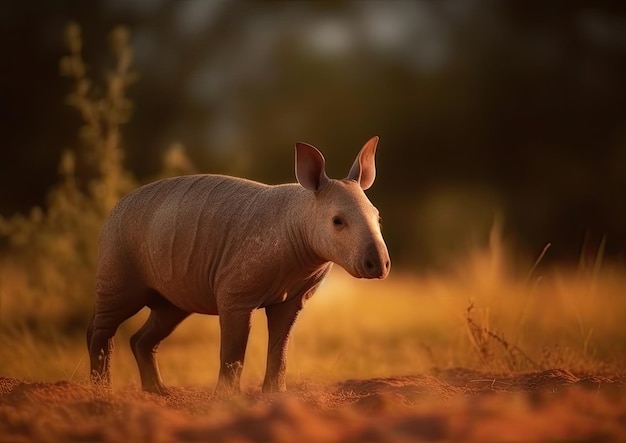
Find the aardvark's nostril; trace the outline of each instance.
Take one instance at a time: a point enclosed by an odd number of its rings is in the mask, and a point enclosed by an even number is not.
[[[385,263],[385,269],[388,270],[389,270],[390,266],[390,262],[388,259]]]

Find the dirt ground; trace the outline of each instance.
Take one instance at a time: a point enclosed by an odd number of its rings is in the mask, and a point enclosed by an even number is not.
[[[560,369],[522,374],[492,374],[464,369],[455,369],[408,376],[345,381],[329,385],[317,385],[303,382],[283,394],[266,395],[255,389],[245,389],[240,397],[228,399],[214,399],[210,388],[172,388],[171,396],[161,397],[144,393],[135,388],[119,389],[108,393],[96,391],[86,384],[70,382],[43,383],[0,377],[0,442],[252,442],[391,442],[436,441],[626,441],[626,377],[622,374],[576,374]]]

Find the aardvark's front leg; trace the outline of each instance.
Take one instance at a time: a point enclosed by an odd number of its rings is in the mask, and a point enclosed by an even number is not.
[[[239,310],[221,310],[219,316],[221,335],[220,362],[220,369],[217,387],[215,391],[216,395],[226,395],[240,392],[240,380],[251,324],[253,314],[254,310]]]
[[[302,297],[294,297],[294,298],[278,304],[265,307],[267,317],[269,338],[266,374],[263,385],[263,392],[278,392],[286,390],[286,361],[289,336],[298,314],[302,308]]]

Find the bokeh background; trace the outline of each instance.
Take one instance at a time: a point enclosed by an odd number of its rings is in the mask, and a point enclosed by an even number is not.
[[[59,75],[59,60],[68,53],[63,33],[71,20],[82,27],[83,55],[93,80],[103,80],[111,63],[108,35],[119,24],[127,26],[133,51],[132,69],[137,79],[127,90],[133,112],[121,131],[125,166],[140,183],[159,175],[165,154],[181,146],[198,172],[233,174],[272,183],[293,181],[293,142],[307,141],[325,152],[329,176],[343,178],[362,143],[379,134],[378,180],[368,194],[384,215],[384,231],[395,266],[426,269],[444,266],[453,256],[486,242],[493,224],[501,223],[504,237],[517,254],[536,258],[548,242],[552,245],[541,264],[575,263],[588,254],[623,263],[626,246],[626,4],[622,1],[342,1],[314,2],[207,0],[94,0],[86,1],[2,1],[0,7],[0,216],[27,212],[34,206],[45,206],[49,188],[58,182],[62,152],[80,145],[80,114],[64,102],[71,88],[69,80]]]

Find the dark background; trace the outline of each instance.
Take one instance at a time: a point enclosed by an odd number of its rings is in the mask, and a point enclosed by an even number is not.
[[[129,26],[139,81],[128,90],[134,105],[133,119],[124,128],[125,164],[141,182],[155,176],[162,167],[163,153],[175,143],[181,143],[199,171],[233,174],[272,183],[293,181],[293,142],[311,142],[324,152],[330,177],[344,177],[358,149],[373,135],[379,135],[378,180],[368,194],[384,215],[384,230],[395,264],[425,267],[444,265],[450,257],[476,244],[484,244],[495,218],[503,219],[505,236],[516,253],[536,258],[546,243],[553,243],[543,263],[575,263],[584,254],[597,254],[605,237],[604,258],[623,262],[626,248],[626,3],[620,1],[471,1],[255,2],[192,0],[91,0],[87,1],[5,1],[0,3],[0,214],[7,215],[45,204],[46,191],[56,182],[61,151],[76,146],[80,122],[76,111],[63,104],[70,84],[59,76],[58,61],[64,55],[63,30],[71,19],[82,25],[85,57],[91,77],[103,78],[110,61],[106,36],[118,23]]]

